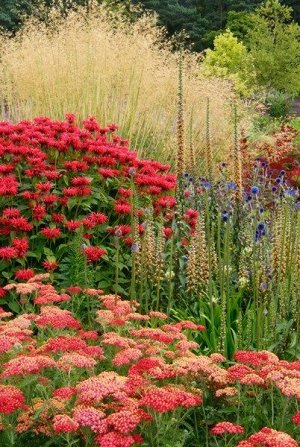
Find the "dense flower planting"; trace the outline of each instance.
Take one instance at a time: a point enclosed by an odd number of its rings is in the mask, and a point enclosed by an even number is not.
[[[199,443],[209,436],[211,446],[217,437],[220,445],[257,446],[298,446],[296,440],[286,432],[299,424],[296,404],[300,398],[300,362],[281,361],[271,352],[238,351],[235,355],[235,362],[226,366],[226,360],[221,354],[202,355],[198,345],[190,337],[205,328],[190,321],[168,322],[165,314],[154,311],[144,314],[138,312],[139,303],[122,300],[118,295],[103,295],[102,290],[90,289],[80,291],[95,302],[92,329],[86,330],[79,319],[66,309],[66,295],[58,293],[48,282],[50,274],[35,276],[24,283],[13,283],[4,287],[8,292],[26,300],[26,312],[35,301],[35,311],[16,316],[1,309],[0,342],[1,359],[0,382],[0,407],[2,435],[13,430],[15,443],[24,441],[31,432],[42,442],[48,437],[55,439],[56,445],[72,445],[80,439],[85,440],[87,446],[119,446],[144,445],[159,446],[175,430],[182,429],[181,424],[189,421],[191,411],[195,412]],[[252,411],[259,406],[263,398],[266,410],[271,405],[271,419],[267,419],[272,428],[259,427],[264,420],[254,421],[254,427],[244,424]],[[201,423],[206,412],[215,407],[218,411],[209,422]],[[228,437],[239,437],[234,444],[226,444]],[[217,420],[227,414],[231,421]],[[37,298],[44,296],[43,302],[37,305]],[[172,421],[171,411],[177,415]],[[235,405],[239,409],[232,414]],[[58,298],[53,303],[53,294]],[[258,426],[258,432],[252,432]]]
[[[115,134],[117,126],[113,124],[103,128],[92,118],[85,120],[82,129],[75,125],[75,115],[69,114],[64,122],[55,121],[42,117],[14,124],[3,121],[0,125],[0,228],[1,240],[0,255],[2,275],[6,278],[27,279],[36,272],[43,270],[54,272],[64,263],[70,250],[69,245],[80,229],[82,235],[81,242],[86,259],[93,264],[104,258],[111,259],[115,249],[115,236],[124,244],[130,247],[133,242],[134,232],[132,222],[134,213],[136,217],[136,232],[143,232],[143,206],[147,207],[151,204],[160,211],[171,205],[174,198],[167,195],[175,188],[176,177],[169,173],[169,166],[150,160],[139,160],[136,153],[128,149],[128,142]],[[106,287],[110,286],[107,273],[106,281],[99,273],[95,281],[103,282]],[[135,202],[138,194],[139,203]]]
[[[300,320],[297,302],[299,294],[300,248],[299,192],[288,170],[283,169],[283,159],[290,157],[295,130],[284,126],[274,137],[274,143],[254,148],[265,157],[254,158],[246,138],[242,138],[230,164],[221,164],[218,180],[199,177],[194,172],[186,174],[176,182],[176,176],[169,172],[169,167],[155,161],[139,160],[136,153],[128,149],[128,142],[116,135],[117,125],[101,127],[93,117],[84,120],[82,129],[75,124],[75,116],[69,113],[63,123],[42,117],[16,124],[0,123],[0,232],[1,236],[0,265],[2,286],[9,280],[26,281],[37,273],[48,271],[60,286],[97,287],[137,299],[146,312],[153,309],[176,313],[181,318],[195,318],[207,327],[205,342],[210,351],[221,350],[230,357],[236,349],[252,346],[258,349],[274,348],[281,355],[298,355],[297,344]],[[0,304],[7,305],[13,312],[20,312],[22,303],[6,298],[4,289],[0,286]],[[89,319],[89,302],[78,299],[72,310]],[[273,331],[275,319],[280,323],[281,330]],[[294,157],[293,168],[298,169]]]
[[[227,447],[298,446],[300,418],[299,414],[300,384],[299,344],[300,238],[299,191],[287,165],[290,155],[294,133],[290,128],[282,128],[272,145],[258,149],[266,156],[253,158],[244,137],[235,149],[232,163],[220,165],[219,179],[197,177],[193,169],[177,179],[166,165],[151,160],[139,160],[127,141],[116,135],[117,125],[101,127],[94,118],[85,119],[82,129],[76,125],[74,115],[69,114],[63,122],[42,117],[16,124],[0,123],[0,307],[0,445],[9,446],[128,447],[138,445],[145,447],[194,447],[199,445]],[[297,160],[293,157],[293,168],[298,169]]]

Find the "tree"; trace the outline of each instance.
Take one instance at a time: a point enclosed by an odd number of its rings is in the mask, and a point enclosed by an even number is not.
[[[266,0],[256,11],[253,15],[254,26],[249,33],[248,40],[250,51],[254,61],[254,65],[258,84],[267,89],[275,89],[280,92],[287,93],[292,96],[296,95],[300,93],[300,26],[292,20],[292,9],[281,4],[280,0]]]
[[[253,93],[255,85],[255,72],[252,57],[243,43],[237,39],[230,30],[226,30],[226,32],[216,37],[214,41],[214,50],[208,49],[207,51],[202,65],[202,69],[205,75],[210,76],[223,77],[234,82],[235,88],[238,93],[243,96],[248,96]]]

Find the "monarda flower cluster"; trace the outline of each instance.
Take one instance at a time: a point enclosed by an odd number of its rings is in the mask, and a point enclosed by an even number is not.
[[[129,150],[127,141],[116,135],[117,126],[114,124],[103,127],[92,117],[83,121],[83,128],[76,125],[76,120],[69,120],[69,113],[64,121],[55,121],[45,117],[38,117],[31,121],[22,121],[16,124],[5,122],[0,122],[0,198],[13,199],[13,206],[6,205],[6,200],[1,201],[0,210],[0,233],[1,237],[0,260],[9,266],[9,274],[15,275],[16,279],[23,281],[29,279],[32,274],[30,270],[56,272],[64,261],[59,252],[61,246],[74,237],[74,233],[81,232],[84,246],[83,252],[88,262],[95,268],[107,252],[102,243],[109,245],[113,244],[116,231],[120,228],[119,240],[123,243],[122,248],[128,251],[133,230],[131,223],[132,215],[136,217],[139,230],[142,231],[144,208],[153,206],[163,217],[177,203],[173,196],[176,185],[176,176],[170,173],[170,166],[155,161],[139,159],[136,152]],[[36,253],[42,245],[44,247],[43,256],[31,257],[32,253]],[[24,268],[19,270],[20,259]],[[102,194],[98,191],[105,191],[106,200]]]

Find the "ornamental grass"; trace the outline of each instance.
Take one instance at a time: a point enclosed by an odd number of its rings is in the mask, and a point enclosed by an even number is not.
[[[121,15],[109,12],[104,8],[98,7],[88,13],[84,10],[71,13],[62,19],[55,14],[48,16],[47,25],[34,21],[28,24],[13,38],[2,37],[0,70],[1,98],[3,117],[8,117],[15,122],[24,119],[32,119],[37,116],[50,116],[54,119],[63,119],[66,111],[75,113],[81,121],[89,115],[95,115],[100,123],[117,122],[122,130],[122,135],[130,140],[132,149],[137,148],[141,157],[152,158],[175,165],[177,101],[177,68],[178,54],[171,51],[172,45],[166,42],[164,32],[156,27],[154,17],[144,16],[133,23]],[[225,81],[199,78],[198,57],[194,54],[186,52],[184,63],[184,98],[185,120],[188,129],[187,142],[193,144],[198,164],[202,165],[202,156],[205,146],[206,100],[210,96],[212,136],[214,147],[214,158],[218,159],[228,153],[232,127],[230,121],[230,103],[233,97],[231,86]],[[247,122],[249,113],[241,103],[241,112]]]

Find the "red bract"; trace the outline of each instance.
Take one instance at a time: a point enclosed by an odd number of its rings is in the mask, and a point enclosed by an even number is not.
[[[25,281],[26,281],[34,276],[35,274],[33,269],[19,269],[21,270],[17,270],[15,274],[15,278],[18,279]]]
[[[95,262],[99,260],[106,254],[106,250],[99,247],[86,247],[84,250],[86,256],[89,261]]]
[[[61,230],[58,228],[43,228],[41,231],[42,235],[46,237],[48,239],[55,239],[61,236]]]

